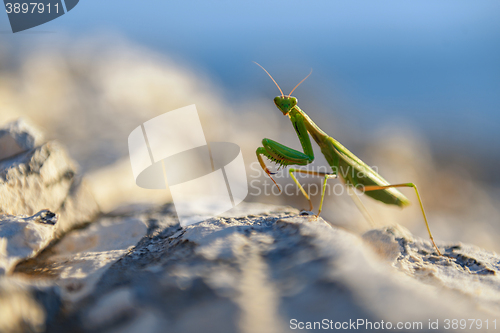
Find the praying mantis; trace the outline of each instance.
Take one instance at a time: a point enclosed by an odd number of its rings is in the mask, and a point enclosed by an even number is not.
[[[294,90],[308,78],[312,72],[296,85],[288,95],[284,95],[280,87],[264,67],[255,62],[258,66],[262,68],[277,86],[281,95],[274,98],[274,103],[284,116],[288,116],[292,123],[301,144],[303,152],[291,148],[265,137],[262,141],[262,147],[257,148],[256,152],[258,160],[262,168],[271,179],[281,192],[281,190],[273,178],[262,157],[263,156],[282,167],[293,165],[303,166],[312,163],[315,157],[309,136],[317,143],[333,172],[329,173],[290,168],[289,174],[309,203],[311,212],[314,209],[310,198],[293,173],[303,173],[323,177],[322,193],[318,213],[314,216],[319,217],[322,209],[327,181],[331,179],[338,178],[347,186],[355,187],[370,197],[386,204],[402,207],[408,206],[410,202],[407,197],[397,190],[398,187],[409,187],[414,188],[430,239],[438,254],[442,255],[433,238],[427,219],[420,195],[415,184],[411,183],[390,184],[376,172],[352,153],[339,142],[320,129],[304,111],[299,108],[297,98],[291,96]],[[357,203],[359,209],[365,209],[360,207],[361,202]]]

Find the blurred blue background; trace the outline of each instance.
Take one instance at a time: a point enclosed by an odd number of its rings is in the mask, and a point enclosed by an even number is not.
[[[303,109],[311,115],[321,114],[323,118],[343,123],[361,137],[389,124],[413,129],[425,137],[438,157],[445,161],[450,156],[461,156],[481,166],[479,178],[500,180],[494,171],[500,158],[500,2],[496,1],[306,1],[245,1],[241,0],[183,1],[130,1],[124,0],[88,1],[82,0],[71,12],[51,22],[25,32],[11,34],[6,14],[0,16],[0,24],[2,51],[10,54],[34,52],[35,47],[103,34],[114,35],[166,55],[199,71],[221,87],[227,99],[234,103],[236,113],[238,101],[261,97],[270,99],[279,93],[275,86],[252,61],[257,61],[267,68],[287,94],[313,67],[313,75],[294,93]]]

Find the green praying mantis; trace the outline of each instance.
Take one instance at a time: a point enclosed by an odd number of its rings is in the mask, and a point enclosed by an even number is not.
[[[303,110],[299,108],[297,99],[291,95],[295,89],[307,79],[312,72],[296,85],[288,95],[284,95],[280,87],[264,67],[255,62],[260,67],[268,74],[280,91],[281,95],[274,98],[274,103],[284,116],[288,116],[292,123],[301,144],[303,153],[272,140],[265,138],[261,141],[263,146],[256,150],[257,157],[261,166],[281,192],[281,190],[273,178],[262,157],[262,155],[282,167],[293,165],[304,166],[314,161],[314,154],[309,135],[313,138],[320,148],[333,172],[329,173],[289,168],[289,174],[309,203],[311,212],[313,208],[311,199],[293,173],[303,173],[323,177],[322,193],[317,218],[320,214],[322,209],[327,181],[331,179],[338,178],[347,186],[355,187],[370,197],[386,204],[404,207],[409,205],[411,201],[395,188],[402,187],[410,187],[414,189],[420,205],[421,210],[430,239],[438,254],[442,255],[434,241],[417,187],[412,183],[390,184],[376,172],[352,153],[339,142],[322,131]],[[360,201],[356,205],[363,211],[364,209]]]

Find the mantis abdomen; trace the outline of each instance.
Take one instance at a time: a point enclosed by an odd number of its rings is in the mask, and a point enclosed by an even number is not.
[[[353,186],[361,190],[365,187],[370,186],[386,186],[391,184],[383,178],[370,167],[358,158],[333,138],[328,137],[326,143],[329,147],[321,150],[335,174],[344,180],[347,185]],[[392,187],[384,189],[365,192],[365,195],[384,203],[405,207],[411,203],[401,192]],[[328,153],[333,151],[333,154]],[[330,155],[337,155],[331,157]]]

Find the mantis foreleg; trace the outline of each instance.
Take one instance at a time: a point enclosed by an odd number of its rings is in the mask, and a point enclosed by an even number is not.
[[[263,147],[259,147],[256,151],[257,157],[262,168],[274,182],[277,187],[278,185],[272,177],[272,174],[267,167],[262,159],[262,155],[275,162],[280,166],[295,165],[306,165],[310,163],[314,160],[314,154],[308,133],[302,116],[298,115],[290,118],[295,129],[304,152],[301,152],[269,139],[263,139],[262,142]]]

